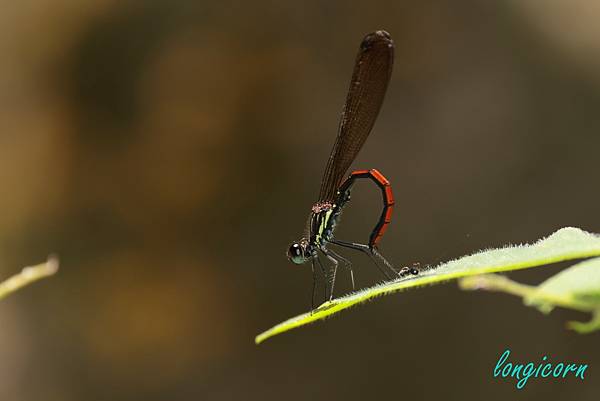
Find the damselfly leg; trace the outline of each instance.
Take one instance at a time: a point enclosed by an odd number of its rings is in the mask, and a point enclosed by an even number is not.
[[[394,278],[398,276],[398,273],[388,261],[378,252],[367,245],[363,244],[349,242],[332,239],[331,243],[338,246],[347,248],[357,250],[364,253],[368,255],[378,269],[388,280],[392,280]],[[383,264],[383,267],[379,262],[380,260]]]
[[[311,258],[311,264],[313,276],[313,281],[311,301],[311,311],[315,311],[315,300],[317,281],[318,281],[317,274],[315,267],[315,263],[319,268],[324,278],[325,286],[325,294],[327,298],[327,293],[329,288],[328,283],[328,276],[326,271],[316,251]]]
[[[349,260],[330,249],[326,250],[336,258],[340,261],[343,262],[345,268],[349,270],[351,279],[352,289],[354,292],[355,288],[354,274],[353,271],[352,264]]]

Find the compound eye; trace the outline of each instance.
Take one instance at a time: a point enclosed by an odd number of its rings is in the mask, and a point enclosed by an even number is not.
[[[298,243],[293,243],[288,250],[287,254],[290,261],[291,261],[295,264],[303,264],[306,260],[303,250],[300,244]]]

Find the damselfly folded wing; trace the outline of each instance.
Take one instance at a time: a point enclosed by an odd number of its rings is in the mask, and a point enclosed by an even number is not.
[[[319,202],[334,201],[339,187],[346,173],[371,131],[380,110],[392,72],[394,48],[393,42],[389,34],[384,31],[376,31],[365,36],[361,44],[356,60],[348,94],[341,117],[337,137],[327,163],[320,190]]]

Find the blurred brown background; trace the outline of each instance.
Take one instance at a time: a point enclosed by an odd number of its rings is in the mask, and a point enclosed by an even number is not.
[[[600,388],[598,334],[583,336],[565,330],[564,321],[589,316],[558,310],[547,317],[506,295],[460,292],[454,282],[387,297],[324,322],[277,337],[258,347],[253,344],[255,334],[310,307],[311,268],[291,266],[284,257],[288,244],[301,234],[332,144],[358,45],[364,33],[386,28],[396,41],[396,67],[376,129],[355,163],[356,168],[378,168],[392,181],[398,201],[395,220],[381,244],[382,251],[398,265],[415,261],[434,264],[485,247],[532,241],[568,224],[600,233],[598,170],[600,114],[600,8],[594,0],[506,2],[459,1],[285,2],[120,1],[5,1],[0,14],[0,272],[4,278],[57,252],[62,262],[59,275],[25,289],[0,303],[0,400],[225,400],[504,399],[515,397],[594,400]],[[591,365],[586,382],[532,380],[518,393],[513,382],[493,379],[492,368],[505,347],[520,361],[537,361],[545,354],[556,360],[586,362]],[[380,209],[376,189],[361,184],[337,234],[340,239],[365,240]],[[369,286],[381,279],[366,259],[353,255],[358,285]],[[512,278],[531,283],[539,282],[565,265],[511,274]],[[340,277],[338,290],[348,290],[348,277]]]

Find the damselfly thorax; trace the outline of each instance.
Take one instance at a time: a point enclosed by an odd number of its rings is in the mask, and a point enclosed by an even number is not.
[[[325,246],[327,242],[331,241],[333,238],[333,233],[342,210],[338,205],[326,202],[313,205],[309,219],[308,236],[310,243],[311,243],[320,248]]]

